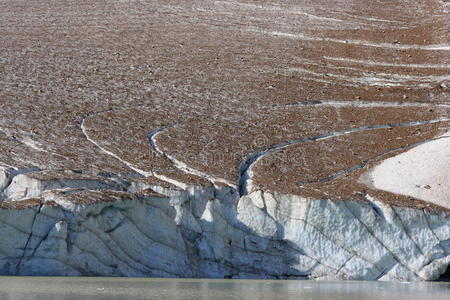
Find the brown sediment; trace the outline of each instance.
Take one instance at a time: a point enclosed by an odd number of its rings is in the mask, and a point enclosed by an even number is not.
[[[0,209],[16,209],[21,210],[31,208],[38,208],[41,204],[41,200],[39,199],[26,199],[21,201],[7,202],[6,201],[0,202]]]

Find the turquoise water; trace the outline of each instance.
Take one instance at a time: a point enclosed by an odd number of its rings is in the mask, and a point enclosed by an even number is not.
[[[417,300],[422,299],[450,299],[450,283],[402,283],[380,282],[333,282],[311,281],[220,280],[190,279],[146,279],[124,278],[98,278],[36,277],[0,277],[0,300],[23,300],[27,299],[58,300],[104,299],[113,300],[124,299],[128,300],[139,299],[184,299],[188,300],[207,299],[281,299],[285,300],[294,299],[312,299],[316,300],[325,299],[346,299],[350,300],[371,299]]]

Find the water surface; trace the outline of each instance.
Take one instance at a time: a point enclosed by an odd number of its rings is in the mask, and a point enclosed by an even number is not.
[[[234,280],[176,279],[147,279],[125,278],[98,278],[38,277],[0,277],[0,300],[23,300],[27,299],[64,300],[106,299],[111,300],[124,299],[128,300],[139,299],[168,299],[172,300],[181,299],[191,300],[204,299],[299,299],[303,300],[310,299],[318,300],[325,299],[344,299],[348,300],[373,299],[417,300],[424,299],[450,299],[450,283],[404,283],[382,282],[354,282],[295,281]]]

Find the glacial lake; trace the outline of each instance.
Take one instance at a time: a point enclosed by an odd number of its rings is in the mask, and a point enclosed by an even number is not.
[[[0,300],[70,300],[103,299],[107,300],[160,299],[174,300],[179,299],[193,300],[206,299],[281,299],[285,300],[294,299],[304,300],[309,299],[319,300],[324,299],[344,299],[348,300],[375,299],[413,300],[426,299],[450,299],[450,283],[404,283],[382,282],[347,282],[337,281],[333,282],[300,280],[300,281],[289,280],[277,281],[255,280],[222,280],[192,279],[147,279],[125,278],[91,278],[45,277],[0,277]]]

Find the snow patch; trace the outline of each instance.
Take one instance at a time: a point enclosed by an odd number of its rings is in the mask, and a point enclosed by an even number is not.
[[[370,180],[369,184],[378,189],[390,192],[409,196],[427,201],[450,209],[450,131],[446,134],[403,153],[385,160],[379,165],[370,170]]]

